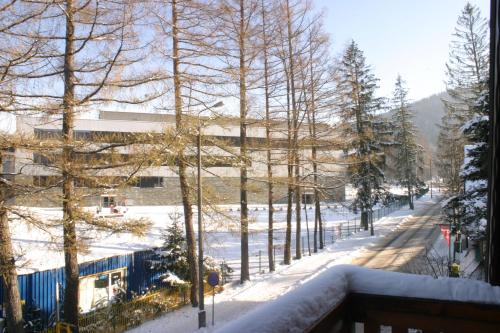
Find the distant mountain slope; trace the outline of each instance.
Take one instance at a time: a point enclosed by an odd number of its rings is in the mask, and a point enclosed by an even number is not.
[[[436,150],[439,131],[438,123],[439,125],[441,123],[441,119],[445,112],[445,108],[441,100],[449,95],[445,92],[442,92],[417,101],[411,104],[411,107],[414,112],[415,117],[414,119],[415,125],[418,129],[420,133],[421,142],[428,151],[429,147],[432,151]]]
[[[436,152],[439,133],[439,125],[442,117],[445,113],[445,108],[442,102],[443,97],[448,100],[449,96],[446,92],[442,92],[417,101],[410,105],[414,115],[414,123],[418,130],[418,143],[422,145],[425,151],[423,158],[424,165],[422,166],[425,180],[428,176],[429,169],[429,162],[432,153],[433,156]],[[394,156],[395,152],[393,149],[386,150],[387,156],[385,173],[389,180],[395,177],[395,165]],[[383,114],[380,116],[389,120],[392,116],[392,111]]]

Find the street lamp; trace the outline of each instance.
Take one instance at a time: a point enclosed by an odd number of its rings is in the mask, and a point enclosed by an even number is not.
[[[203,244],[202,209],[202,182],[201,173],[202,169],[201,156],[201,123],[200,114],[204,111],[214,108],[222,107],[224,104],[221,100],[211,107],[207,107],[198,113],[197,142],[197,197],[198,219],[198,263],[199,275],[198,279],[199,301],[199,305],[198,320],[199,328],[206,327],[206,313],[204,307],[204,273]]]
[[[452,221],[454,224],[455,212],[454,204],[451,205],[453,206],[448,206],[447,210],[446,210],[449,222],[448,241],[448,268],[448,276],[451,276],[451,243]]]
[[[460,240],[460,219],[463,212],[462,206],[458,203],[455,197],[449,204],[447,210],[447,214],[449,218],[449,230],[450,234],[449,238],[449,260],[448,262],[449,276],[458,277],[458,272],[452,271],[452,266],[456,266],[455,260],[456,260],[455,254],[456,250],[456,240]],[[453,226],[455,230],[455,238],[453,241],[453,263],[450,257],[452,257],[451,252],[452,234]]]

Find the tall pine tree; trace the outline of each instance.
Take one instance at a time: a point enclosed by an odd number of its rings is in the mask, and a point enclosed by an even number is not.
[[[477,7],[467,3],[458,19],[453,41],[450,50],[450,58],[447,64],[448,92],[453,98],[449,101],[445,101],[451,124],[455,126],[460,137],[460,144],[458,154],[463,155],[459,172],[460,182],[460,189],[455,189],[456,199],[449,202],[458,202],[463,211],[463,215],[460,220],[463,227],[469,236],[476,239],[485,238],[486,223],[487,179],[486,167],[488,128],[488,81],[489,65],[488,27],[487,20],[482,17],[480,11]]]
[[[344,149],[347,153],[350,164],[350,172],[353,184],[357,189],[357,194],[354,205],[361,210],[361,224],[367,231],[373,207],[380,198],[384,174],[380,167],[383,162],[383,153],[381,149],[381,144],[375,117],[377,112],[382,108],[383,100],[375,96],[378,80],[373,74],[370,66],[366,64],[364,54],[353,40],[347,48],[339,64],[336,78],[337,88],[337,104],[346,142]],[[371,223],[371,233],[373,234],[373,223]]]
[[[407,96],[408,91],[402,78],[398,74],[392,99],[393,113],[392,119],[394,128],[394,136],[396,147],[395,159],[396,165],[396,175],[398,180],[401,185],[406,187],[408,194],[408,200],[410,209],[414,209],[413,196],[415,189],[418,184],[417,176],[416,172],[417,168],[417,158],[419,147],[416,141],[416,128],[413,123],[413,115],[410,108]]]

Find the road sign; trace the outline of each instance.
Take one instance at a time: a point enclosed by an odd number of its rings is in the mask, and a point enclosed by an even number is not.
[[[215,285],[216,287],[219,283],[219,275],[217,272],[213,271],[211,272],[209,272],[207,277],[207,281],[210,286],[212,286],[212,327],[214,324],[214,315],[215,311],[214,307],[215,291]]]
[[[218,285],[219,283],[219,274],[216,272],[209,272],[208,274],[207,281],[210,286],[214,287]]]

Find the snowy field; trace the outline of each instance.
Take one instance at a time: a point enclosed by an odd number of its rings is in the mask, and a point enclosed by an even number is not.
[[[183,221],[182,206],[129,206],[123,219],[142,218],[150,219],[152,225],[145,237],[139,237],[126,233],[99,232],[87,227],[79,230],[78,235],[84,245],[78,256],[79,264],[112,256],[125,254],[163,245],[162,235],[167,227],[175,220]],[[62,227],[57,227],[41,230],[17,220],[10,223],[14,249],[18,258],[18,274],[24,274],[56,268],[64,266],[64,257],[62,249]],[[205,254],[213,257],[220,262],[224,261],[235,269],[235,276],[239,272],[240,246],[239,225],[240,213],[238,205],[223,205],[217,207],[217,211],[204,212]],[[268,212],[266,205],[249,205],[249,245],[251,273],[257,273],[259,269],[259,261],[264,264],[267,245]],[[359,215],[354,214],[340,203],[322,205],[321,210],[325,234],[325,244],[333,243],[339,236],[338,227],[351,228],[359,224]],[[275,205],[274,220],[276,259],[279,263],[282,256],[286,223],[286,205]],[[302,248],[308,252],[307,235],[309,235],[309,243],[312,248],[315,209],[309,205],[301,211],[302,219]],[[58,208],[25,208],[44,221],[62,219],[62,211]],[[292,215],[292,248],[295,249],[295,215]],[[348,186],[346,190],[347,199],[352,198],[355,191]],[[197,234],[197,214],[195,210],[193,222]],[[391,192],[402,193],[403,189],[393,186]],[[90,211],[95,211],[95,207],[90,207]],[[348,236],[344,233],[342,237]]]
[[[337,265],[348,264],[362,252],[366,247],[374,244],[412,216],[414,212],[404,208],[378,220],[375,224],[375,236],[370,236],[368,232],[363,231],[328,245],[322,252],[309,256],[305,255],[302,260],[294,261],[288,266],[278,265],[275,273],[252,274],[251,280],[242,285],[235,283],[226,286],[223,292],[215,296],[215,326],[210,326],[200,331],[205,332],[211,332],[236,319],[257,308],[261,305],[289,292],[313,279],[324,270]],[[197,309],[187,306],[153,321],[148,322],[139,327],[129,331],[131,333],[177,332],[197,332]],[[416,211],[424,211],[438,198],[430,199],[427,195],[416,201]],[[212,314],[211,301],[208,297],[206,301],[207,317],[209,324]]]
[[[78,259],[80,263],[116,255],[124,254],[159,246],[163,244],[162,236],[167,226],[171,225],[176,218],[182,224],[183,216],[181,206],[130,206],[124,218],[147,218],[153,223],[145,237],[139,237],[126,233],[120,233],[98,232],[89,228],[79,230],[79,236],[86,245],[85,251],[79,254]],[[65,264],[62,249],[62,228],[52,228],[47,232],[16,220],[11,223],[11,229],[14,247],[19,258],[18,262],[20,266],[18,270],[21,274],[61,267]],[[204,216],[205,240],[205,253],[220,261],[225,261],[237,269],[240,256],[239,229],[239,206],[218,206],[219,213],[211,213]],[[250,221],[250,231],[249,240],[252,270],[258,271],[259,250],[262,255],[266,248],[267,236],[267,220],[268,212],[264,205],[250,205],[249,209]],[[352,214],[349,210],[339,204],[324,205],[321,209],[328,243],[333,240],[334,227],[340,225],[353,227],[355,222],[359,224],[359,215]],[[284,242],[284,232],[286,224],[286,205],[275,205],[275,239],[277,258],[281,255],[281,247]],[[314,218],[315,210],[308,206],[306,210],[302,210],[302,230],[305,249],[307,240],[307,229],[309,228],[310,240],[312,244]],[[62,218],[62,210],[53,208],[29,208],[34,213],[42,220],[54,220]],[[295,223],[293,223],[292,238],[294,248],[295,244]],[[195,212],[194,225],[197,233],[197,221]]]

